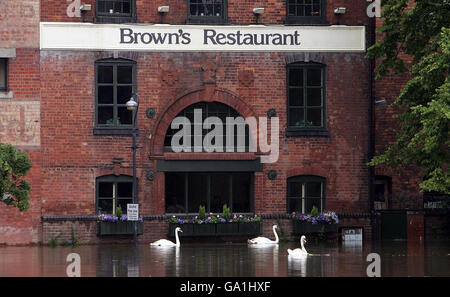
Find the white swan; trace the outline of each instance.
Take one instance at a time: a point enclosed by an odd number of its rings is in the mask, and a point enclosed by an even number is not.
[[[175,233],[176,243],[174,243],[170,241],[165,239],[161,239],[150,244],[152,246],[171,247],[178,247],[180,246],[179,235],[178,237],[178,232],[183,232],[180,227],[178,227],[175,229]]]
[[[251,239],[248,240],[248,244],[278,244],[279,240],[276,230],[278,228],[277,225],[273,225],[273,231],[275,236],[275,240],[271,240],[265,237],[259,237]]]
[[[300,239],[301,247],[293,250],[289,249],[287,250],[289,255],[296,258],[302,258],[307,256],[308,254],[304,246],[304,243],[306,243],[306,238],[303,234]]]

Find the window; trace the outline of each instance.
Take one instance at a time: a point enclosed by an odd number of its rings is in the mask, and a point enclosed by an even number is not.
[[[320,177],[316,176],[295,176],[297,177],[292,177],[287,180],[287,209],[288,213],[296,212],[306,214],[311,212],[313,206],[316,206],[320,212],[323,212],[325,208],[325,188],[326,182],[325,178]]]
[[[201,205],[205,206],[206,212],[222,213],[224,203],[230,208],[232,212],[243,213],[248,213],[253,209],[252,202],[252,195],[253,173],[238,173],[234,172],[222,173],[207,173],[173,172],[165,174],[166,184],[165,190],[166,196],[166,213],[197,213]]]
[[[375,178],[374,189],[374,208],[378,210],[384,209],[388,209],[390,205],[389,200],[389,198],[391,190],[391,180],[389,177],[385,176],[376,176]]]
[[[325,76],[324,65],[315,63],[294,63],[287,66],[287,106],[288,130],[325,130],[325,84],[324,86]]]
[[[326,12],[325,8],[326,0],[287,0],[287,17],[286,22],[289,23],[314,24],[319,24],[321,23],[326,24]]]
[[[225,21],[227,17],[227,11],[226,0],[188,0],[188,22],[195,23],[221,23]]]
[[[0,58],[0,91],[7,91],[7,59],[3,58]]]
[[[133,203],[133,178],[130,176],[120,176],[110,175],[106,176],[98,177],[96,181],[96,210],[97,214],[102,214],[115,215],[118,206],[120,206],[124,215],[127,213],[127,204]]]
[[[116,23],[133,22],[137,22],[136,17],[135,0],[96,0],[96,22]]]
[[[130,99],[133,93],[136,93],[136,63],[132,61],[121,59],[105,60],[96,62],[96,127],[103,128],[132,128],[133,122],[133,112],[127,109],[126,104]]]
[[[242,116],[237,111],[227,105],[216,102],[200,102],[189,106],[177,115],[177,117],[185,117],[191,122],[191,134],[189,135],[191,139],[191,152],[204,151],[203,144],[204,137],[212,130],[217,129],[214,125],[211,129],[202,129],[202,140],[200,144],[201,147],[195,147],[195,129],[194,116],[195,110],[201,110],[202,122],[199,124],[203,126],[203,121],[210,117],[217,117],[223,122],[222,133],[223,153],[227,151],[227,135],[228,129],[226,124],[229,117],[235,119]],[[249,136],[249,129],[248,125],[234,125],[234,142],[233,152],[249,152],[251,139]],[[171,142],[173,136],[180,130],[175,130],[169,127],[165,137],[164,151],[172,152]],[[243,135],[245,137],[239,137]]]

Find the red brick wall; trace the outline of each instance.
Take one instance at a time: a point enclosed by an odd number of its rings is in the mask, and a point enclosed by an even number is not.
[[[265,12],[259,19],[259,24],[284,24],[286,13],[286,0],[260,0],[254,1],[232,0],[228,0],[228,22],[232,24],[254,24],[256,20],[253,12],[253,8],[261,7],[265,8]],[[187,1],[183,0],[154,0],[150,1],[142,0],[136,0],[138,23],[154,23],[185,24],[187,17]],[[327,21],[331,24],[352,25],[361,25],[369,23],[366,13],[366,7],[370,4],[365,2],[357,0],[328,0],[326,6]],[[67,16],[66,11],[70,2],[55,0],[41,0],[41,21],[48,22],[81,22],[83,18],[71,18]],[[85,16],[85,22],[92,22],[95,14],[95,0],[82,0],[81,3],[92,5],[92,11],[87,12]],[[170,12],[162,17],[157,11],[158,7],[167,5],[170,7]],[[337,16],[333,13],[335,7],[347,7],[345,15]]]

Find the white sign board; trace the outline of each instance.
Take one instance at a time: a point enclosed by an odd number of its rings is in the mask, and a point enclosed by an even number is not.
[[[40,44],[41,50],[78,50],[129,51],[185,52],[315,52],[365,52],[365,26],[344,26],[340,25],[324,26],[291,26],[277,25],[215,26],[187,25],[169,25],[165,24],[147,25],[74,23],[40,22]]]
[[[138,221],[139,219],[139,205],[137,204],[127,204],[127,220],[130,221]]]

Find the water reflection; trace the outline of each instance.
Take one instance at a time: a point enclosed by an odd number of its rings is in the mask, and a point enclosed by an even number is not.
[[[373,252],[380,253],[382,276],[450,276],[450,242],[434,242],[426,243],[422,242],[393,242],[361,245],[353,243],[331,244],[319,244],[308,242],[307,251],[313,255],[303,259],[293,259],[288,257],[287,250],[299,247],[299,243],[283,243],[271,246],[249,246],[245,244],[185,244],[180,247],[163,248],[140,245],[136,254],[132,245],[116,245],[82,246],[75,249],[68,247],[58,247],[53,249],[48,247],[0,247],[0,276],[65,276],[67,264],[66,258],[69,253],[75,252],[81,255],[81,276],[129,276],[154,277],[175,276],[182,277],[186,276],[201,277],[209,276],[222,277],[235,277],[244,276],[269,277],[340,276],[366,276],[366,255]]]

